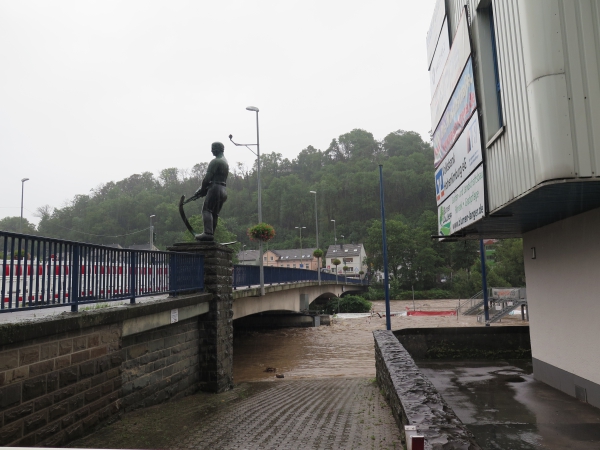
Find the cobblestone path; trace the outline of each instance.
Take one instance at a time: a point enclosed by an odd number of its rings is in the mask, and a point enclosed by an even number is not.
[[[229,449],[402,449],[400,435],[390,410],[374,382],[364,378],[327,378],[323,379],[289,380],[243,383],[225,394],[200,394],[154,407],[125,414],[122,420],[100,430],[91,436],[72,443],[72,447],[118,448]]]

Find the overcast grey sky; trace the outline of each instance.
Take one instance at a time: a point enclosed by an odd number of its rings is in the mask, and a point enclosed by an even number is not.
[[[230,132],[240,142],[256,142],[255,114],[244,109],[251,104],[259,108],[261,153],[279,152],[291,160],[309,144],[325,151],[332,139],[357,127],[371,132],[379,141],[395,129],[415,130],[428,140],[430,99],[425,40],[435,0],[371,0],[151,1],[147,0],[95,1],[87,0],[57,1],[0,0],[0,149],[2,157],[0,217],[20,215],[21,178],[31,178],[25,184],[25,218],[37,223],[34,213],[42,204],[61,208],[77,194],[87,194],[100,184],[146,171],[156,173],[167,167],[187,168],[210,159],[210,144],[217,140],[224,142],[230,166],[239,161],[251,167],[255,156],[243,147],[233,147],[227,139]]]

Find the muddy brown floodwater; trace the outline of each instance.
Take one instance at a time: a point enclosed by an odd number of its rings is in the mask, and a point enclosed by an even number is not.
[[[291,328],[267,331],[248,331],[236,332],[234,339],[234,383],[273,379],[275,374],[264,371],[269,367],[274,368],[286,378],[339,377],[375,377],[374,343],[372,331],[385,328],[385,318],[376,315],[370,318],[350,319],[333,319],[332,325],[313,328]],[[430,316],[392,316],[392,330],[405,328],[428,327],[478,326],[475,316],[450,316],[446,317]],[[453,310],[458,306],[458,300],[427,300],[414,303],[417,310]],[[413,301],[391,301],[391,313],[405,311],[413,308]],[[528,323],[520,320],[520,315],[503,320],[499,325],[519,325]],[[386,310],[384,301],[374,301],[372,310],[382,313]]]

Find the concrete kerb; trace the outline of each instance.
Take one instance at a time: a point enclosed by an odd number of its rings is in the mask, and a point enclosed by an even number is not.
[[[105,308],[74,313],[69,312],[37,319],[14,323],[0,324],[0,347],[28,340],[37,339],[49,336],[97,326],[114,324],[136,319],[142,317],[168,312],[174,309],[184,308],[202,303],[208,303],[213,295],[206,293],[196,293],[182,296],[165,298],[164,300],[150,303],[143,303],[131,305],[122,305],[116,308]]]

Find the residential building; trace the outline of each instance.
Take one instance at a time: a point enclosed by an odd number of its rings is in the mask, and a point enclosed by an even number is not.
[[[259,265],[259,250],[240,250],[237,254],[238,263],[244,265]]]
[[[299,268],[310,270],[317,270],[318,266],[318,258],[313,257],[313,253],[317,248],[305,248],[303,249],[275,250],[270,249],[265,252],[263,256],[263,265],[276,267]]]
[[[363,244],[339,244],[335,245],[330,245],[328,248],[325,256],[326,260],[326,267],[331,273],[335,273],[336,267],[332,264],[332,260],[339,259],[341,263],[337,268],[339,275],[344,273],[343,267],[345,266],[349,269],[345,272],[348,274],[359,275],[360,270],[366,273],[367,269],[367,266],[365,261],[367,256]]]

